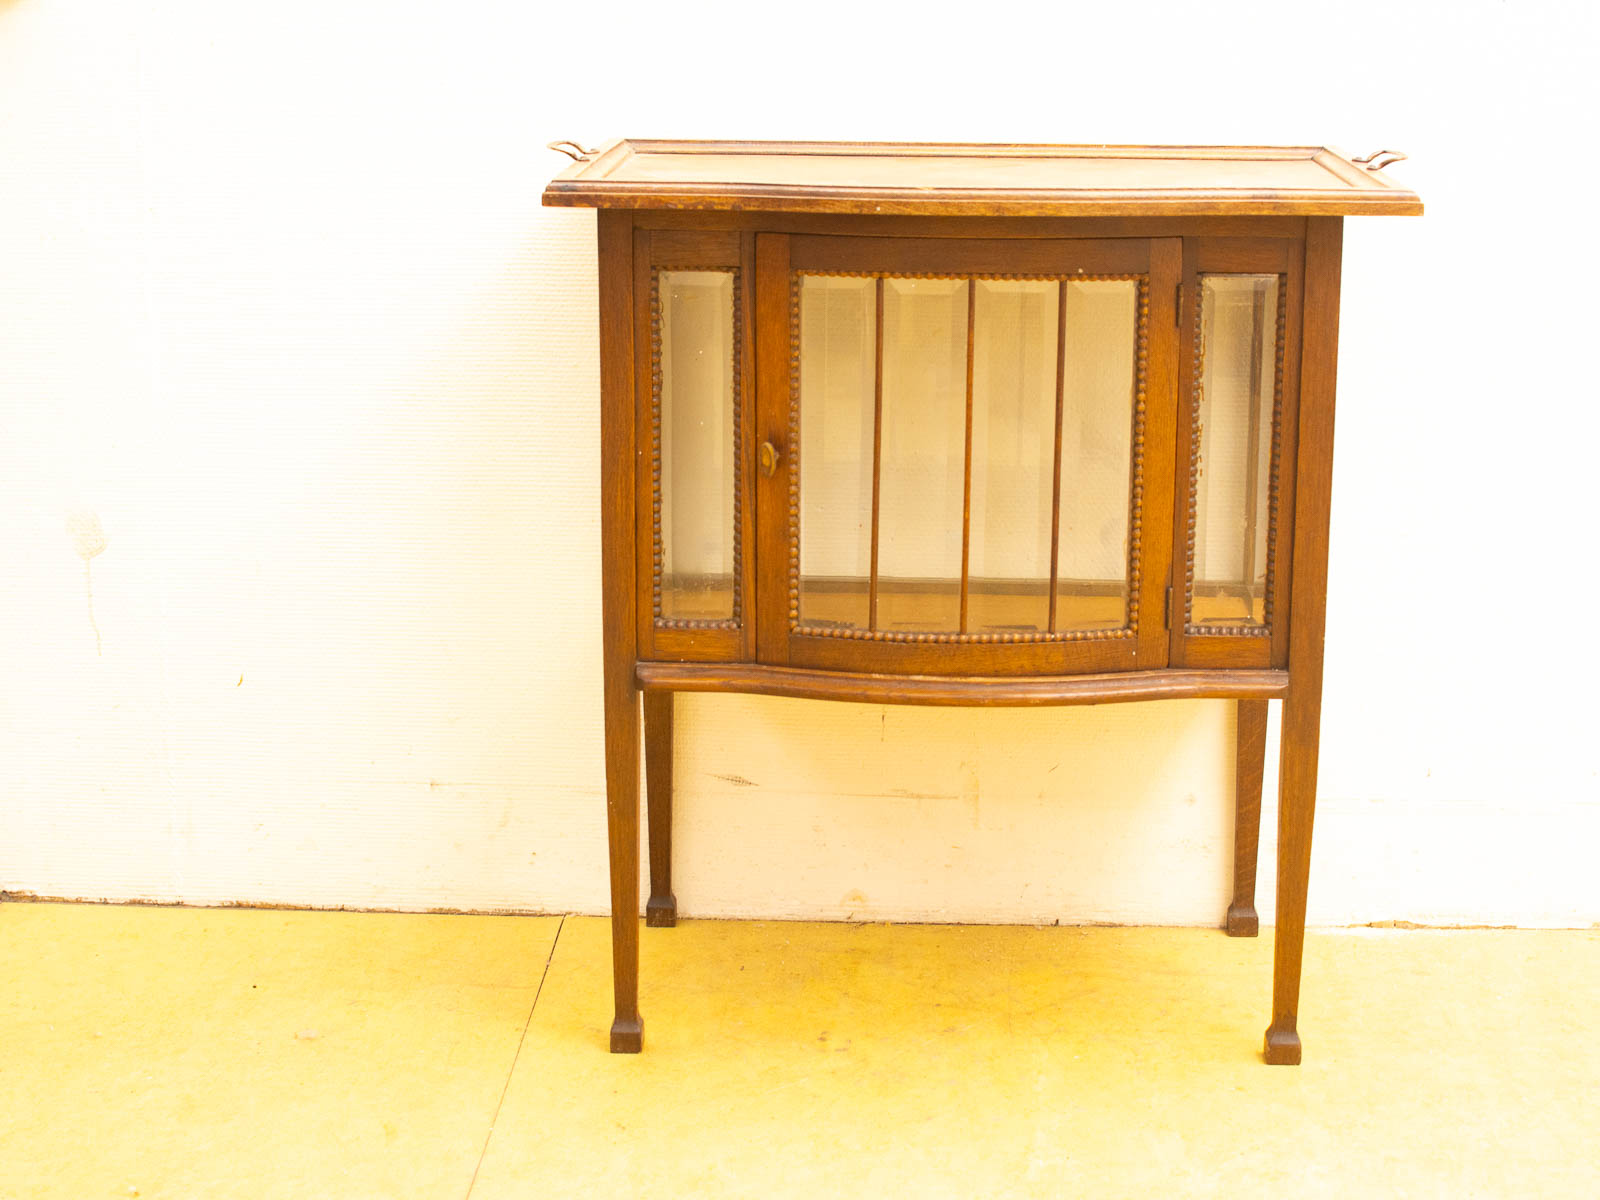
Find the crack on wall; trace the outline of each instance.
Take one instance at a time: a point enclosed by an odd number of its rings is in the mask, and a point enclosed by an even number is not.
[[[76,510],[68,514],[66,527],[76,552],[83,559],[88,618],[95,637],[97,656],[103,656],[103,639],[95,616],[91,565],[92,559],[104,551],[107,543],[98,514],[90,510]]]

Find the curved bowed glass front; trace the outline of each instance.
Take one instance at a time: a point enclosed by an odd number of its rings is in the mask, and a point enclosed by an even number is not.
[[[798,275],[799,521],[796,630],[806,633],[897,641],[1042,641],[1129,632],[1130,528],[1143,280],[1140,276],[1012,278],[807,274]]]

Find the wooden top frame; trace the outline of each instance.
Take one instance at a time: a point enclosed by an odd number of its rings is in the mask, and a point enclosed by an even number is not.
[[[542,199],[545,205],[608,208],[973,216],[1420,215],[1424,209],[1418,195],[1338,151],[1323,147],[1191,147],[618,140],[568,167],[549,184]]]

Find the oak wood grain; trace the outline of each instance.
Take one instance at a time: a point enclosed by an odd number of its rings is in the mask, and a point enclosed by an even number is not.
[[[1029,707],[1190,698],[1233,699],[1244,697],[1281,698],[1288,689],[1288,673],[1275,670],[1241,671],[1158,670],[1047,677],[994,676],[969,678],[899,674],[881,674],[844,670],[813,670],[757,664],[720,664],[640,662],[636,677],[641,688],[697,692],[730,692],[850,702],[980,707]]]
[[[1057,301],[1056,354],[1054,389],[1053,453],[1051,502],[1050,573],[1047,619],[1049,633],[1057,632],[1060,545],[1063,442],[1066,366],[1066,352],[1069,281],[1063,278],[1058,284]]]
[[[627,212],[601,212],[597,224],[600,310],[602,607],[606,784],[615,1015],[609,1040],[612,1052],[638,1052],[642,1047],[642,1020],[638,1007],[638,942],[639,696],[634,671],[637,656],[635,606],[637,592],[633,464],[635,443],[633,251],[631,217]]]
[[[1183,379],[1177,413],[1181,461],[1174,477],[1174,560],[1176,613],[1170,627],[1172,663],[1203,668],[1281,666],[1287,663],[1289,590],[1299,377],[1303,246],[1284,239],[1195,237],[1186,239],[1179,352]],[[1191,611],[1203,585],[1194,579],[1197,530],[1194,523],[1199,470],[1200,314],[1203,275],[1277,274],[1282,284],[1281,330],[1275,330],[1274,414],[1269,465],[1267,599],[1262,629],[1199,631]]]
[[[776,211],[693,210],[655,209],[634,212],[636,227],[654,230],[706,229],[834,236],[861,236],[1001,240],[1069,239],[1080,240],[1162,237],[1231,237],[1304,239],[1306,218],[1294,216],[1247,216],[1213,215],[1166,217],[997,217],[939,214],[927,216],[799,213]]]
[[[959,631],[966,634],[969,629],[969,601],[972,507],[974,379],[975,365],[976,279],[968,278],[966,293],[966,315],[963,490],[962,503],[963,510],[959,592]]]
[[[1225,928],[1230,936],[1256,936],[1260,928],[1255,902],[1260,817],[1268,705],[1264,698],[1239,699],[1237,706],[1235,792],[1234,873],[1233,895],[1226,916]]]
[[[674,705],[673,692],[664,690],[651,690],[643,693],[643,715],[646,771],[647,824],[650,882],[650,894],[646,904],[646,924],[653,927],[673,927],[676,923],[676,904],[671,878],[672,848]]]
[[[870,237],[786,237],[764,234],[759,238],[772,265],[782,257],[788,278],[781,282],[767,269],[759,271],[756,338],[763,371],[758,381],[760,424],[767,429],[781,428],[791,449],[786,459],[787,519],[763,520],[760,534],[762,587],[773,588],[771,555],[781,552],[789,569],[787,621],[777,618],[766,601],[760,662],[820,669],[990,675],[1013,673],[1037,675],[1157,668],[1166,663],[1167,639],[1161,614],[1171,555],[1168,511],[1177,364],[1172,298],[1181,260],[1181,242],[1177,238],[1149,239],[1002,241]],[[1071,628],[1054,637],[991,629],[962,636],[961,630],[884,629],[883,582],[869,584],[868,629],[819,630],[793,620],[798,583],[800,413],[796,395],[802,363],[796,330],[793,277],[808,272],[878,275],[877,323],[883,322],[882,275],[937,274],[962,278],[1038,273],[1063,281],[1106,277],[1128,280],[1138,288],[1132,409],[1134,451],[1129,482],[1127,617],[1110,628]],[[882,476],[881,364],[875,364],[874,476]],[[963,462],[963,562],[971,553],[969,472]],[[969,624],[973,601],[970,577],[964,589],[959,575],[949,585],[964,592]],[[877,548],[882,532],[876,519],[870,545]],[[782,346],[788,361],[780,366],[774,347]],[[969,281],[969,327],[975,318]],[[874,357],[883,354],[880,328]],[[868,581],[878,577],[874,560]]]
[[[751,314],[754,294],[754,234],[723,230],[646,231],[633,227],[634,295],[639,298],[634,314],[635,420],[646,462],[634,474],[635,505],[640,517],[637,526],[636,568],[642,589],[636,609],[637,639],[641,656],[719,661],[754,655],[755,629],[747,609],[754,594],[754,457],[740,452],[749,442],[754,419],[754,350]],[[734,590],[730,604],[719,617],[704,621],[664,619],[659,610],[664,548],[661,529],[663,464],[661,333],[659,273],[664,270],[731,270],[737,290],[733,310],[735,416],[734,425]]]
[[[789,599],[791,495],[798,496],[799,445],[790,443],[791,361],[790,340],[798,331],[791,331],[789,236],[757,233],[756,238],[756,295],[754,329],[756,352],[756,440],[772,444],[781,455],[778,468],[770,478],[761,472],[756,479],[757,530],[755,539],[756,611],[756,657],[762,661],[785,661],[790,611]]]
[[[875,328],[874,343],[873,423],[868,600],[868,630],[878,630],[879,570],[881,535],[881,492],[883,433],[885,279],[881,276],[875,280],[874,297]],[[791,530],[788,536],[797,537],[799,532]]]
[[[1254,899],[1267,700],[1283,699],[1273,1005],[1264,1054],[1269,1064],[1300,1061],[1297,1021],[1320,721],[1342,219],[1334,213],[1422,211],[1414,193],[1326,148],[1076,147],[615,141],[553,182],[545,203],[597,205],[600,303],[602,608],[606,783],[614,980],[613,1051],[639,1051],[639,749],[644,742],[651,892],[646,920],[669,925],[677,915],[671,875],[674,692],[738,692],[817,700],[953,706],[1041,706],[1209,697],[1237,701],[1234,885],[1228,932],[1255,933]],[[1071,280],[1097,276],[1138,281],[1127,581],[1061,579],[1065,338],[1057,329],[1050,579],[1020,581],[972,574],[975,275],[1060,280],[1060,321]],[[661,269],[737,271],[736,576],[724,584],[742,621],[720,629],[654,619],[657,485],[652,295]],[[877,492],[882,450],[883,276],[899,273],[968,281],[966,436],[959,633],[930,627],[926,611],[950,581],[879,577]],[[1191,584],[1189,508],[1199,276],[1213,271],[1279,275],[1280,288],[1268,545],[1269,585],[1258,616],[1239,597]],[[799,271],[877,275],[871,571],[868,578],[810,579],[807,627],[799,622]],[[1211,625],[1246,618],[1267,620],[1259,636],[1218,635]],[[862,588],[870,590],[868,630],[848,626]],[[756,465],[764,442],[771,475]]]
[[[1316,802],[1332,476],[1342,219],[1329,218],[1309,222],[1305,256],[1305,325],[1303,330],[1293,577],[1295,604],[1289,638],[1289,690],[1283,705],[1280,748],[1276,918],[1272,1020],[1265,1037],[1264,1056],[1270,1064],[1295,1064],[1301,1060],[1302,1048],[1297,1025],[1312,834]]]
[[[554,179],[544,192],[544,204],[600,207],[851,213],[1040,216],[1249,214],[1266,215],[1420,214],[1423,205],[1414,193],[1378,172],[1365,170],[1328,147],[1195,147],[675,141],[629,140],[592,160],[574,163]]]

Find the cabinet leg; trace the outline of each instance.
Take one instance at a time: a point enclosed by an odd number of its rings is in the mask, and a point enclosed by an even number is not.
[[[643,700],[650,879],[650,894],[646,907],[646,923],[653,927],[673,927],[676,922],[676,903],[671,884],[673,715],[675,695],[668,691],[645,691]]]
[[[1230,937],[1257,937],[1259,925],[1255,902],[1260,816],[1268,703],[1266,699],[1253,698],[1237,701],[1236,777],[1236,815],[1234,841],[1234,891],[1226,918],[1226,931]]]
[[[1272,1022],[1265,1036],[1264,1054],[1268,1064],[1291,1065],[1301,1062],[1301,1044],[1296,1025],[1302,966],[1306,905],[1316,793],[1320,714],[1320,687],[1296,687],[1292,681],[1284,706],[1280,754],[1279,823]]]
[[[615,1018],[610,1033],[610,1050],[614,1053],[638,1053],[642,1047],[642,1024],[637,1005],[639,932],[638,910],[639,729],[638,694],[634,689],[607,689],[605,717],[606,771]]]

